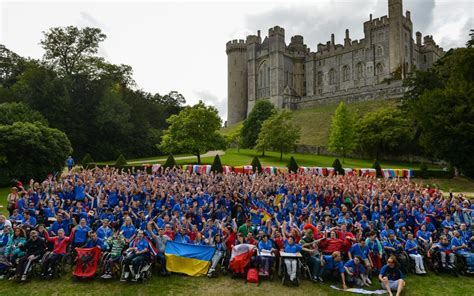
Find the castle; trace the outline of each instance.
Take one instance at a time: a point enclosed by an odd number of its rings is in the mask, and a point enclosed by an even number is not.
[[[348,28],[345,33],[344,44],[335,44],[334,33],[326,44],[317,44],[317,52],[312,52],[300,35],[293,36],[290,43],[286,46],[284,29],[278,26],[271,28],[263,41],[259,30],[257,35],[250,35],[244,40],[232,40],[225,45],[228,58],[228,126],[245,119],[257,100],[270,100],[277,108],[297,109],[332,102],[402,97],[405,90],[401,81],[415,69],[426,69],[444,55],[444,51],[436,44],[431,36],[422,36],[421,32],[416,32],[416,40],[413,40],[413,27],[409,10],[403,15],[403,0],[388,0],[388,16],[373,19],[371,14],[369,20],[364,23],[364,38],[360,40],[351,40]]]

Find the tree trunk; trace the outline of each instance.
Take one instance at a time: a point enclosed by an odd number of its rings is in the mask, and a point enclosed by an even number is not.
[[[282,161],[283,151],[284,150],[280,150],[280,163]]]
[[[197,156],[198,164],[201,164],[200,152],[198,151],[196,155]]]
[[[265,148],[263,148],[262,151],[262,155],[260,156],[265,156]]]

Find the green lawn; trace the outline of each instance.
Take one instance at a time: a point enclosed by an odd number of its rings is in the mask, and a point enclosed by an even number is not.
[[[153,161],[157,159],[165,159],[169,156],[167,155],[162,155],[158,156],[152,156],[143,158],[133,159],[127,159],[127,162],[138,162]],[[98,165],[111,165],[115,164],[116,160],[110,160],[112,161],[101,162],[97,162]],[[176,157],[190,156],[192,154],[177,154],[173,156]]]
[[[311,154],[294,153],[284,154],[283,160],[280,162],[280,154],[277,152],[266,151],[264,157],[259,153],[254,150],[246,149],[240,149],[240,151],[234,148],[225,150],[225,155],[220,156],[222,164],[233,166],[246,165],[250,164],[254,156],[258,156],[262,165],[271,166],[278,166],[283,167],[287,165],[291,156],[294,156],[299,166],[310,166],[331,167],[336,157]],[[373,160],[367,159],[358,159],[346,158],[343,166],[351,168],[371,168],[373,164]],[[390,161],[383,161],[381,164],[382,168],[409,168],[418,169],[420,164],[409,163],[405,163]],[[210,157],[208,158],[202,158],[201,162],[205,164],[212,164],[214,157]],[[180,164],[185,164],[194,163],[191,159],[177,161]],[[438,166],[428,165],[430,169],[442,169]],[[338,158],[342,161],[342,158]]]
[[[155,275],[150,281],[144,284],[123,283],[115,280],[107,282],[97,279],[84,282],[73,280],[68,276],[64,276],[60,279],[49,281],[42,281],[36,280],[23,284],[14,283],[6,280],[0,280],[0,295],[189,295],[256,295],[352,295],[347,293],[337,291],[329,287],[329,284],[319,285],[304,280],[300,287],[286,287],[276,280],[272,282],[262,281],[260,285],[248,284],[242,279],[232,279],[228,276],[211,279],[204,277],[195,278],[178,275],[162,278]],[[449,275],[428,275],[423,277],[408,276],[406,292],[402,295],[472,295],[474,279],[466,277],[455,278]],[[379,289],[378,282],[374,282],[373,287]]]

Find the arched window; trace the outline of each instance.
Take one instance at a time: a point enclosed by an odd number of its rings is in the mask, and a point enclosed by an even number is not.
[[[322,86],[323,84],[323,74],[322,72],[318,72],[317,75],[317,84],[318,86]]]
[[[359,62],[356,66],[356,79],[362,79],[364,76],[364,66],[362,62]]]
[[[383,64],[379,63],[376,66],[376,75],[380,75],[383,74],[384,69]]]
[[[270,67],[268,67],[266,66],[268,65],[264,65],[268,68],[265,69],[267,69],[266,72],[267,70],[266,77],[266,87],[269,87],[270,85]]]
[[[342,73],[343,71],[343,81],[345,82],[350,80],[350,67],[346,65],[343,68]]]
[[[270,77],[270,68],[268,67],[268,63],[265,61],[260,64],[260,65],[257,72],[258,77],[257,78],[257,85],[258,83],[257,90],[257,97],[260,98],[268,97],[269,95],[269,91]]]
[[[334,69],[330,69],[329,72],[329,84],[331,85],[336,84],[336,74]]]
[[[380,44],[378,47],[377,45],[376,54],[378,56],[383,56],[383,48]]]

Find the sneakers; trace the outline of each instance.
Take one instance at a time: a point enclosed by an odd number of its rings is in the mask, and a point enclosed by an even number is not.
[[[105,274],[104,274],[100,277],[103,279],[111,279],[112,277],[112,275],[107,273]]]
[[[322,283],[324,282],[323,278],[319,276],[318,279],[319,282]]]
[[[26,281],[27,279],[27,275],[22,275],[21,277],[21,281]]]

